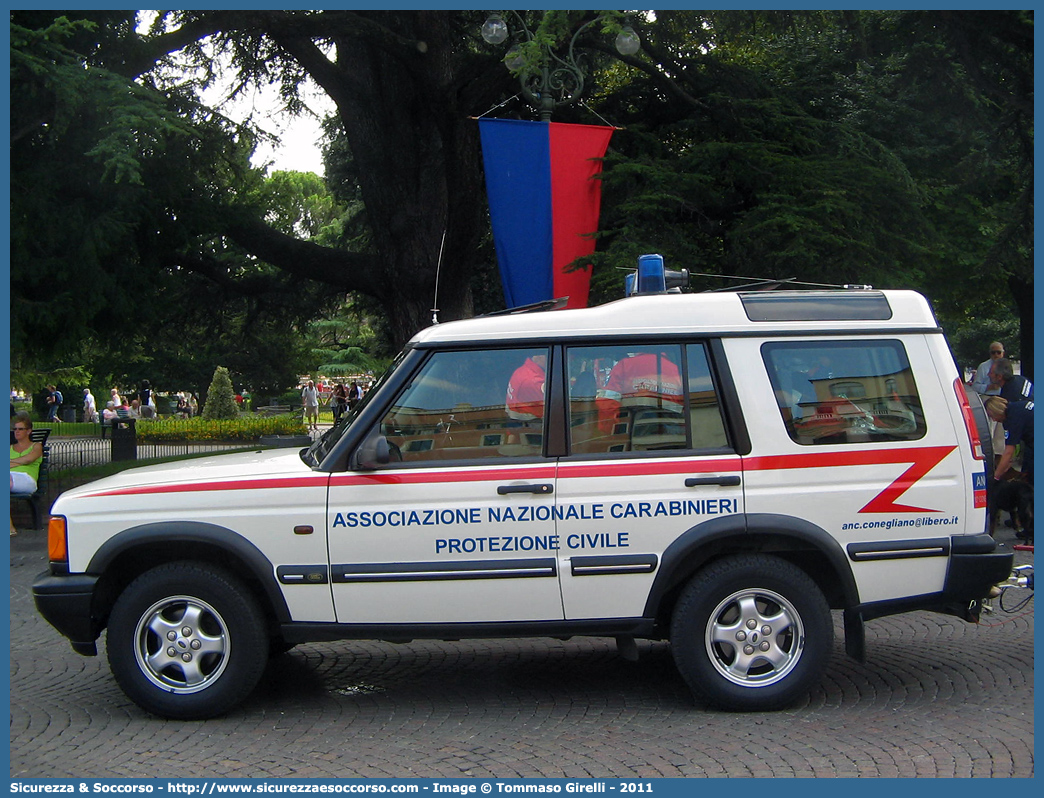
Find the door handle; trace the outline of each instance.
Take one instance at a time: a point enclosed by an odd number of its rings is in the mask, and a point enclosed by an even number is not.
[[[540,495],[545,495],[553,493],[553,484],[541,483],[540,484],[520,485],[504,485],[498,486],[497,491],[498,495],[504,495],[520,493],[530,493]]]
[[[685,481],[685,487],[694,487],[710,485],[725,486],[737,486],[741,484],[741,480],[739,476],[733,475],[727,475],[725,476],[697,477],[687,478]]]

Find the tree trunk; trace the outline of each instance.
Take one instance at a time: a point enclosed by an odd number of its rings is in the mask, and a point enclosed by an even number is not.
[[[359,281],[386,308],[394,346],[401,347],[414,333],[431,323],[438,271],[438,299],[442,321],[469,316],[472,304],[469,279],[477,264],[479,242],[485,228],[483,179],[477,125],[461,105],[461,73],[468,54],[460,45],[447,15],[424,12],[382,13],[379,21],[413,46],[394,47],[381,38],[343,33],[335,37],[337,59],[331,62],[308,42],[281,39],[281,44],[305,67],[333,99],[355,163],[375,251],[366,268],[373,272]]]

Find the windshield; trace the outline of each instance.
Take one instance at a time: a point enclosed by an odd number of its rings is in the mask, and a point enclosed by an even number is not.
[[[336,424],[319,438],[309,447],[301,452],[301,457],[308,466],[317,466],[326,456],[345,432],[369,403],[372,396],[376,395],[388,378],[396,369],[406,353],[401,351],[382,375],[370,388],[353,408],[345,413]]]

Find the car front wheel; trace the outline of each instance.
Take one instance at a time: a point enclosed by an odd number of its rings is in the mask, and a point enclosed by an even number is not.
[[[268,660],[269,642],[263,615],[244,584],[222,569],[202,563],[178,562],[153,568],[135,579],[117,599],[108,623],[107,649],[110,668],[124,693],[145,710],[164,717],[180,719],[202,719],[222,714],[241,702],[257,684]]]

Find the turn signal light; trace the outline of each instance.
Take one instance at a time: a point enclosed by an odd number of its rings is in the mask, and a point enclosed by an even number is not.
[[[52,516],[49,521],[48,526],[48,557],[50,562],[64,562],[68,560],[66,520],[63,516]]]

